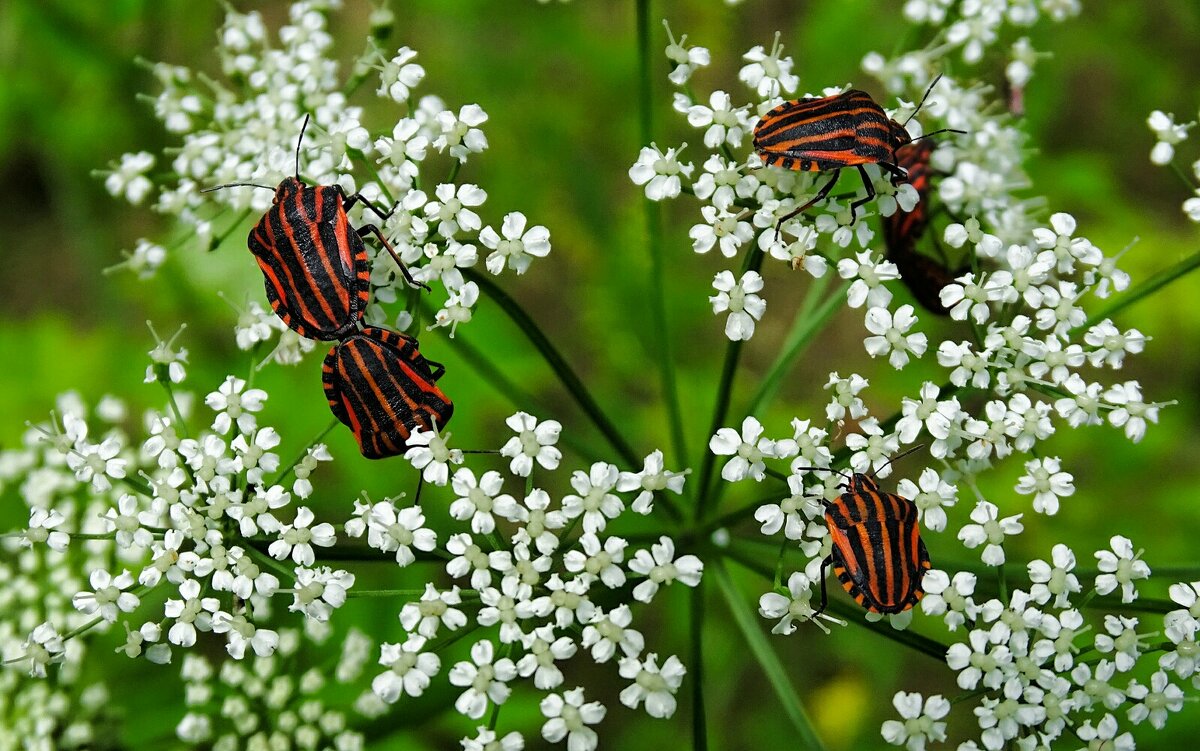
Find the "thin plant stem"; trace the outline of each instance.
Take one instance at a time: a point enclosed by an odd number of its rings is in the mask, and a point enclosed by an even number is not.
[[[747,604],[741,591],[736,587],[721,558],[710,559],[708,573],[714,578],[726,601],[735,622],[742,634],[750,652],[760,665],[797,734],[798,747],[813,751],[822,751],[825,747],[789,677],[786,669],[762,632],[759,622]]]
[[[704,593],[704,580],[690,591],[690,649],[689,676],[692,687],[692,738],[694,751],[704,751],[708,748],[707,725],[703,689],[704,684],[703,665],[704,654],[702,637],[705,613]]]
[[[275,479],[272,481],[271,485],[276,485],[280,484],[290,476],[298,465],[308,454],[309,450],[320,442],[335,426],[340,422],[335,418],[312,439],[307,445],[304,450],[299,453],[295,459],[282,469]]]
[[[744,342],[731,340],[727,346],[708,436],[714,435],[724,425],[728,412],[733,383]],[[707,449],[707,441],[697,484],[699,496],[697,500],[696,515],[697,519],[704,519],[713,504],[709,486],[711,482],[717,456]],[[761,266],[764,256],[763,252],[756,248],[747,254],[742,274],[752,270],[757,271]]]
[[[176,397],[169,378],[160,377],[158,380],[163,387],[167,394],[169,407],[178,426],[181,434],[184,439],[190,439],[190,432],[177,401]]]
[[[651,264],[650,279],[650,316],[658,358],[662,395],[666,405],[675,460],[679,464],[686,463],[688,454],[676,378],[673,349],[667,320],[662,215],[661,206],[648,198],[643,198],[643,209],[647,233],[647,249]],[[651,142],[653,135],[653,91],[651,65],[651,17],[650,0],[637,0],[637,38],[639,69],[639,135],[643,146]]]
[[[1195,252],[1175,265],[1159,272],[1127,293],[1121,295],[1119,299],[1098,313],[1088,318],[1081,328],[1086,328],[1115,315],[1122,310],[1152,295],[1168,285],[1200,267],[1200,252]]]
[[[800,356],[836,311],[840,309],[848,283],[844,283],[817,307],[816,302],[827,283],[824,277],[815,281],[804,304],[782,349],[746,407],[745,414],[754,414],[774,397],[788,372]]]
[[[615,425],[607,416],[567,361],[524,309],[512,298],[487,277],[471,269],[466,269],[463,274],[493,300],[523,332],[555,373],[565,388],[621,457],[631,466],[640,465],[640,458]]]

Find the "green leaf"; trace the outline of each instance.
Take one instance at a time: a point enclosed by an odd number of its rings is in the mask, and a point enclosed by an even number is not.
[[[764,673],[779,699],[786,714],[797,732],[800,742],[799,747],[816,751],[825,748],[788,676],[787,672],[762,631],[753,612],[747,605],[742,594],[736,587],[722,561],[713,559],[708,565],[707,574],[714,577],[729,606],[730,610],[752,653],[762,667]]]

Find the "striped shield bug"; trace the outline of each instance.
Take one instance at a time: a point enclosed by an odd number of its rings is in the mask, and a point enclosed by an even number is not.
[[[863,165],[875,163],[891,174],[893,185],[909,179],[907,172],[897,163],[896,150],[914,141],[905,127],[919,111],[941,76],[933,81],[915,110],[903,124],[889,118],[883,109],[865,92],[853,89],[831,96],[788,101],[776,107],[761,117],[754,130],[753,148],[766,165],[797,171],[816,172],[832,171],[833,175],[811,200],[781,218],[777,224],[777,231],[785,221],[801,213],[825,198],[836,183],[842,168],[853,166],[860,172],[867,194],[850,204],[852,221],[858,208],[875,197],[874,186]],[[945,132],[963,133],[957,130],[945,129],[925,134],[922,138]]]
[[[369,326],[350,335],[333,347],[324,360],[322,379],[327,400],[335,417],[352,430],[364,456],[373,460],[402,454],[413,429],[441,430],[453,414],[453,404],[435,383],[444,373],[444,366],[425,359],[419,351],[417,340],[405,334]]]
[[[942,303],[940,297],[941,290],[967,271],[970,267],[960,267],[952,270],[930,257],[917,252],[916,243],[923,235],[929,223],[930,157],[935,145],[931,142],[923,141],[908,144],[896,152],[897,164],[908,173],[910,182],[917,191],[919,198],[917,204],[911,212],[898,211],[883,220],[883,233],[887,250],[887,259],[896,265],[903,281],[919,303],[929,311],[938,315],[948,315],[949,311]]]
[[[428,287],[415,281],[379,228],[372,223],[353,229],[346,212],[355,204],[360,202],[383,220],[390,216],[359,193],[349,195],[338,185],[307,186],[300,178],[300,146],[309,119],[306,115],[296,147],[296,175],[284,178],[276,188],[250,183],[234,183],[207,188],[204,192],[239,186],[264,188],[275,192],[273,204],[250,232],[247,242],[264,276],[267,297],[275,313],[291,328],[304,337],[322,340],[342,339],[356,330],[368,303],[370,288],[370,267],[363,239],[368,234],[374,235],[397,263],[406,280],[413,286]]]
[[[828,602],[826,572],[831,567],[845,590],[867,611],[884,614],[895,614],[909,609],[923,597],[922,578],[931,565],[927,550],[920,536],[917,508],[913,502],[895,494],[883,492],[874,478],[863,473],[853,473],[848,479],[845,492],[833,501],[824,501],[826,522],[833,542],[832,551],[821,565],[821,601],[813,616],[824,611]],[[820,468],[794,468],[820,471]]]

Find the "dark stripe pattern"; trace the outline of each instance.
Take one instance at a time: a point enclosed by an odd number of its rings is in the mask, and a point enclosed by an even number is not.
[[[790,101],[773,109],[761,118],[754,131],[753,144],[755,150],[768,165],[799,171],[825,171],[860,164],[892,161],[897,138],[909,139],[905,130],[887,117],[883,110],[866,92],[850,90],[834,96]]]
[[[287,177],[277,187],[273,205],[249,234],[248,244],[263,273],[268,300],[279,317],[301,336],[323,340],[341,339],[354,332],[368,304],[370,267],[364,242],[350,225],[343,203],[343,194],[337,186],[308,186],[293,177]]]
[[[935,147],[931,141],[919,141],[905,146],[896,152],[897,164],[908,172],[910,182],[917,190],[920,199],[912,212],[898,211],[883,220],[883,232],[887,250],[887,258],[896,265],[905,284],[924,308],[938,315],[949,315],[949,310],[941,303],[940,291],[970,269],[963,267],[952,270],[916,250],[917,241],[924,235],[929,223],[929,203],[931,170],[930,157]]]
[[[826,520],[834,544],[829,561],[846,591],[863,607],[872,612],[891,614],[902,612],[910,608],[924,596],[920,580],[931,565],[928,553],[920,537],[916,506],[912,502],[897,495],[883,492],[872,478],[856,473],[852,478],[849,489],[836,500],[826,504]]]
[[[404,452],[413,429],[442,430],[453,413],[453,403],[435,384],[435,377],[429,362],[420,354],[415,338],[381,328],[365,327],[333,347],[324,360],[323,379],[326,396],[333,414],[353,431],[363,456],[373,459],[395,456]]]

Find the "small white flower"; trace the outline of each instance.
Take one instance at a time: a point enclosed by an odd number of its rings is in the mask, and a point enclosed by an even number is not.
[[[798,77],[791,72],[793,64],[792,57],[780,57],[783,49],[777,32],[770,53],[766,52],[763,46],[757,45],[743,55],[743,59],[749,62],[739,70],[738,78],[754,91],[762,100],[769,100],[794,91],[798,84]]]
[[[763,618],[780,619],[772,628],[772,633],[786,635],[793,633],[797,628],[796,621],[811,621],[828,634],[829,630],[818,618],[841,624],[844,622],[824,613],[817,615],[812,603],[814,585],[819,583],[811,581],[805,573],[797,571],[790,575],[787,582],[788,596],[773,592],[764,593],[759,599],[759,613]]]
[[[703,564],[699,558],[690,554],[675,558],[674,542],[668,537],[663,536],[648,551],[644,549],[637,551],[628,565],[629,571],[648,577],[634,588],[633,597],[640,602],[650,603],[660,586],[668,585],[677,580],[689,587],[698,586],[703,570]]]
[[[594,751],[598,743],[597,733],[587,725],[598,724],[606,715],[606,708],[598,701],[584,703],[584,688],[578,687],[560,695],[556,693],[549,694],[540,703],[541,712],[548,720],[543,724],[541,732],[544,739],[552,743],[556,743],[566,738],[568,751]]]
[[[754,416],[747,416],[743,421],[740,433],[732,428],[722,428],[710,439],[709,449],[714,455],[731,457],[722,468],[721,477],[729,482],[736,482],[749,477],[760,483],[765,477],[765,458],[774,458],[778,456],[776,441],[762,437],[764,428]]]
[[[682,36],[676,41],[665,18],[663,22],[667,32],[669,43],[665,50],[665,55],[675,66],[668,77],[671,82],[677,86],[682,86],[687,83],[696,68],[710,64],[710,53],[708,49],[698,46],[686,47],[687,35]]]
[[[619,647],[626,656],[638,656],[645,645],[642,633],[629,627],[632,621],[632,612],[628,604],[622,604],[607,613],[597,608],[590,623],[584,628],[582,642],[584,648],[590,649],[592,658],[597,663],[606,662],[612,658]]]
[[[381,96],[387,96],[395,102],[402,104],[407,104],[413,88],[417,86],[425,76],[425,71],[421,65],[412,61],[419,53],[405,46],[398,49],[396,54],[382,68],[380,74],[380,86],[377,93]]]
[[[921,610],[927,615],[942,615],[949,631],[954,631],[965,623],[968,618],[976,618],[979,608],[972,598],[978,578],[969,572],[957,572],[952,579],[943,571],[931,568],[923,577],[922,584],[925,594],[921,601]]]
[[[654,143],[641,149],[638,160],[629,170],[629,175],[634,184],[645,187],[645,196],[651,200],[658,201],[668,198],[675,198],[680,194],[682,186],[680,175],[689,179],[694,167],[693,163],[681,163],[677,155],[685,147],[680,145],[679,149],[669,148],[664,155]]]
[[[529,477],[535,459],[543,468],[551,470],[556,469],[561,458],[561,453],[554,445],[558,440],[562,427],[558,421],[548,420],[540,422],[533,416],[523,412],[519,412],[506,419],[506,424],[518,434],[510,439],[501,449],[500,454],[511,459],[510,469],[516,476]]]
[[[585,533],[578,539],[579,550],[572,549],[563,556],[564,565],[567,571],[597,578],[608,588],[617,589],[624,585],[626,579],[624,570],[619,566],[624,560],[624,555],[628,542],[621,537],[607,537],[602,544],[594,533]]]
[[[954,506],[957,501],[957,487],[946,482],[933,468],[924,468],[916,484],[906,479],[897,483],[897,492],[900,496],[911,500],[918,508],[918,518],[927,529],[940,532],[945,529],[947,519],[945,509]]]
[[[454,631],[466,625],[468,619],[462,611],[452,606],[461,604],[461,595],[458,587],[454,585],[451,589],[439,591],[432,583],[426,583],[426,589],[419,602],[408,602],[402,608],[399,614],[399,619],[405,631],[414,632],[427,638],[434,638],[437,634],[440,625],[444,625],[448,630]]]
[[[167,599],[164,606],[165,617],[175,620],[168,633],[168,639],[171,643],[185,647],[190,647],[195,644],[197,629],[204,631],[212,630],[213,616],[219,611],[220,603],[218,599],[213,597],[201,597],[201,583],[194,579],[187,579],[180,584],[179,591],[182,599]]]
[[[258,627],[244,615],[233,615],[223,612],[217,612],[213,617],[212,629],[215,633],[227,635],[226,650],[235,659],[240,660],[244,658],[248,646],[259,657],[267,657],[273,654],[279,646],[279,634],[274,630]]]
[[[1122,590],[1122,602],[1129,603],[1137,599],[1138,593],[1134,581],[1150,577],[1150,567],[1140,559],[1141,551],[1134,552],[1132,541],[1120,534],[1110,538],[1111,551],[1107,550],[1098,551],[1094,554],[1098,562],[1098,568],[1102,573],[1097,576],[1095,584],[1098,594],[1106,595],[1116,590],[1119,585]]]
[[[43,678],[47,677],[46,665],[63,662],[65,655],[64,642],[61,635],[46,621],[34,628],[22,646],[22,655],[16,660],[21,663],[28,661],[29,675],[38,678]]]
[[[1116,384],[1103,394],[1104,401],[1116,407],[1108,415],[1109,423],[1115,427],[1124,427],[1125,436],[1135,443],[1140,441],[1145,433],[1147,422],[1157,423],[1158,417],[1159,405],[1142,401],[1140,384],[1136,381],[1128,381],[1122,384]]]
[[[1034,601],[1043,605],[1054,596],[1054,607],[1061,608],[1068,607],[1071,595],[1081,591],[1081,585],[1076,575],[1072,572],[1076,565],[1076,558],[1071,549],[1063,544],[1055,544],[1052,550],[1051,563],[1040,560],[1031,561],[1026,567],[1032,584],[1030,594]]]
[[[1131,732],[1118,733],[1120,729],[1116,717],[1106,712],[1097,724],[1093,725],[1092,719],[1088,719],[1075,731],[1080,740],[1088,744],[1088,748],[1095,748],[1116,751],[1134,751],[1136,744]]]
[[[578,470],[573,473],[570,481],[575,493],[564,496],[562,503],[562,512],[568,520],[582,516],[584,532],[593,534],[604,530],[608,520],[617,518],[624,509],[624,502],[611,492],[616,488],[619,476],[617,466],[603,462],[595,462],[587,473]]]
[[[523,751],[525,747],[523,737],[519,731],[512,731],[502,736],[484,726],[478,726],[476,738],[464,738],[459,741],[463,751]]]
[[[508,571],[513,568],[511,551],[501,550],[486,552],[472,540],[471,535],[466,533],[460,533],[451,536],[446,543],[446,549],[453,557],[446,565],[447,572],[454,578],[461,578],[470,574],[471,587],[478,590],[483,590],[491,586],[494,572]]]
[[[487,137],[479,127],[488,120],[488,114],[477,104],[469,104],[462,107],[457,115],[448,110],[439,111],[436,120],[442,134],[433,139],[432,146],[440,152],[448,150],[451,156],[464,163],[471,153],[480,153],[488,148]]]
[[[487,710],[489,700],[498,705],[504,703],[512,692],[507,683],[517,676],[516,666],[510,658],[503,658],[494,661],[494,647],[491,641],[481,640],[471,647],[471,661],[460,661],[453,666],[448,675],[449,682],[453,685],[467,688],[454,703],[458,712],[473,719],[480,719]]]
[[[919,358],[923,355],[927,347],[927,336],[923,333],[906,334],[916,320],[913,306],[907,304],[900,307],[894,315],[884,307],[872,307],[867,310],[865,326],[874,336],[867,337],[864,342],[867,352],[873,357],[888,354],[890,364],[897,369],[902,369],[909,363],[909,351]]]
[[[268,551],[276,560],[284,560],[290,556],[294,562],[302,566],[310,566],[316,561],[312,545],[331,547],[335,541],[334,529],[332,524],[325,522],[309,527],[315,518],[311,510],[306,507],[298,507],[293,524],[281,526],[278,532],[279,538],[270,544]]]
[[[546,625],[536,629],[522,637],[522,645],[526,652],[516,664],[519,675],[526,678],[532,675],[535,687],[543,691],[556,688],[563,683],[564,676],[555,661],[569,660],[577,651],[576,645],[569,636],[554,637],[554,626]]]
[[[741,218],[746,214],[743,210],[736,213],[709,205],[701,206],[701,213],[704,219],[704,223],[694,225],[689,231],[689,236],[693,241],[693,250],[702,255],[717,246],[724,257],[733,258],[744,244],[753,239],[755,232],[753,226]]]
[[[680,660],[674,655],[667,658],[660,667],[657,663],[657,655],[651,652],[644,660],[634,657],[623,658],[618,665],[621,677],[634,681],[631,685],[622,690],[619,697],[622,704],[634,710],[644,701],[646,711],[649,716],[660,719],[672,717],[678,705],[675,698],[687,670]]]
[[[943,720],[951,709],[951,703],[940,695],[933,695],[924,700],[920,693],[897,692],[891,702],[904,721],[886,720],[881,727],[881,735],[887,743],[898,746],[903,745],[910,751],[924,751],[927,741],[938,743],[946,740],[946,724]]]
[[[318,622],[323,622],[328,620],[333,610],[345,604],[348,591],[355,583],[355,576],[343,570],[334,570],[328,567],[313,568],[295,568],[296,583],[293,592],[293,602],[288,609],[297,612],[304,612],[307,617]]]
[[[680,472],[666,471],[662,450],[656,450],[645,457],[643,470],[639,473],[621,472],[616,487],[619,492],[629,492],[640,489],[639,493],[629,507],[636,513],[647,515],[653,510],[654,492],[669,490],[677,495],[681,494],[690,468]]]
[[[967,548],[974,549],[987,542],[982,553],[982,561],[990,565],[997,566],[1005,563],[1005,554],[1003,544],[1006,536],[1018,534],[1023,531],[1023,526],[1020,522],[1021,514],[998,519],[998,508],[990,502],[980,501],[971,513],[970,517],[976,523],[963,526],[958,534],[958,539],[962,541]]]
[[[61,552],[66,549],[70,541],[70,535],[66,532],[54,529],[65,522],[65,517],[58,511],[53,509],[31,508],[29,524],[21,538],[21,544],[30,547],[40,544],[45,544],[53,550]]]
[[[1165,113],[1159,110],[1153,110],[1147,120],[1147,124],[1156,137],[1157,141],[1151,152],[1150,158],[1151,162],[1157,165],[1167,165],[1174,159],[1174,146],[1185,140],[1189,129],[1194,126],[1194,122],[1175,124],[1173,113]]]
[[[473,315],[473,309],[478,301],[479,295],[478,285],[474,281],[466,283],[459,288],[449,288],[449,296],[443,307],[436,312],[433,327],[450,327],[450,332],[449,336],[453,339],[458,325],[469,322]]]
[[[120,165],[115,166],[105,179],[105,189],[115,197],[124,197],[130,204],[139,205],[153,189],[153,183],[146,173],[155,165],[155,157],[147,152],[122,154]]]
[[[844,279],[854,280],[847,291],[847,304],[854,309],[865,305],[869,308],[886,308],[892,298],[892,293],[882,282],[901,278],[896,264],[876,256],[870,251],[860,251],[853,259],[845,258],[838,261],[837,268],[839,276]]]
[[[463,454],[461,450],[448,448],[447,443],[451,433],[439,433],[435,430],[422,430],[420,426],[415,426],[406,442],[409,447],[403,456],[416,468],[422,471],[422,476],[425,481],[440,486],[446,485],[449,477],[449,465],[463,463]]]
[[[106,570],[99,568],[92,570],[89,579],[93,592],[81,591],[72,596],[72,605],[87,616],[98,612],[101,618],[110,623],[115,623],[119,612],[131,612],[139,606],[140,600],[136,595],[126,590],[133,586],[134,580],[131,574],[126,570],[114,577]]]
[[[532,541],[539,551],[547,555],[557,548],[558,540],[552,531],[564,528],[568,520],[561,510],[548,510],[552,499],[544,490],[535,488],[527,494],[521,503],[516,502],[511,496],[505,495],[497,498],[495,513],[509,520],[523,525],[522,531],[526,537],[526,542]]]
[[[1169,712],[1179,712],[1183,707],[1185,698],[1181,687],[1171,683],[1167,674],[1162,671],[1157,671],[1151,677],[1151,685],[1148,687],[1136,681],[1132,681],[1127,692],[1128,698],[1141,702],[1129,708],[1127,715],[1131,722],[1138,724],[1147,719],[1156,730],[1161,730],[1165,725]]]
[[[502,505],[513,500],[508,496],[499,496],[504,482],[500,473],[493,471],[486,472],[476,481],[475,474],[464,466],[456,471],[451,482],[453,490],[458,497],[450,506],[449,511],[451,517],[461,521],[470,520],[472,532],[490,534],[495,528],[493,512],[498,501]]]
[[[1060,498],[1074,494],[1073,476],[1069,473],[1061,471],[1059,457],[1032,460],[1025,463],[1026,473],[1018,480],[1015,491],[1024,495],[1034,494],[1033,505],[1035,511],[1052,515],[1057,513]]]
[[[519,274],[524,274],[528,269],[534,257],[541,258],[547,256],[551,249],[548,229],[540,224],[526,230],[527,220],[523,213],[511,212],[504,217],[499,234],[489,226],[484,228],[479,235],[480,243],[493,251],[488,256],[485,262],[487,270],[494,275],[499,275],[506,266]]]
[[[422,695],[430,684],[432,678],[440,671],[441,663],[440,659],[435,653],[422,651],[427,641],[424,637],[414,634],[409,634],[405,642],[399,644],[393,643],[382,643],[379,664],[389,669],[373,678],[371,685],[373,692],[381,699],[389,704],[395,703],[401,695],[416,697]]]
[[[438,184],[434,192],[437,200],[426,203],[423,210],[430,223],[436,222],[437,233],[447,239],[453,238],[458,232],[472,233],[478,231],[482,226],[479,216],[471,209],[482,205],[487,199],[487,193],[474,184],[464,184],[457,186],[448,183]]]
[[[726,91],[716,90],[710,95],[709,106],[697,104],[688,108],[687,117],[690,126],[697,128],[705,128],[704,143],[709,149],[716,150],[724,145],[734,149],[740,148],[744,134],[748,129],[746,107],[733,107],[730,96]]]
[[[212,425],[213,430],[220,434],[228,434],[234,422],[243,434],[251,434],[257,426],[253,413],[261,410],[268,394],[262,389],[254,388],[247,389],[245,380],[228,375],[219,390],[208,394],[205,399],[206,406],[218,413]]]
[[[834,391],[834,399],[826,406],[826,417],[831,422],[841,422],[847,415],[856,420],[866,416],[868,412],[863,401],[859,396],[860,392],[868,386],[868,380],[857,374],[853,374],[844,380],[835,372],[830,374],[830,378],[823,388]]]
[[[747,271],[739,280],[735,280],[732,272],[727,270],[719,273],[714,277],[713,286],[718,294],[709,298],[714,314],[729,312],[725,327],[725,336],[732,341],[747,340],[753,336],[755,329],[755,322],[761,318],[765,311],[766,302],[758,293],[763,289],[764,283],[761,275],[754,271]]]

